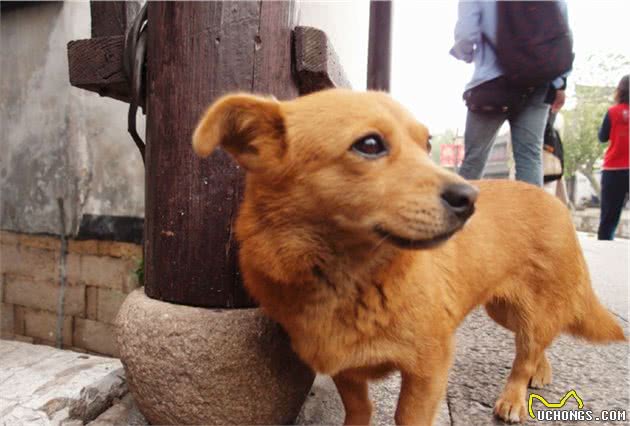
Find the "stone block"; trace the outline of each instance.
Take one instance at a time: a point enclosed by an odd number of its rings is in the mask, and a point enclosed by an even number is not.
[[[19,242],[22,247],[27,247],[45,250],[49,250],[60,251],[61,245],[61,241],[59,237],[54,237],[37,235],[27,234],[19,234]]]
[[[28,308],[23,308],[24,318],[24,335],[40,339],[49,342],[56,342],[57,315],[56,314],[45,311]],[[62,341],[64,346],[72,346],[72,336],[73,318],[65,315],[63,323],[63,336]]]
[[[24,343],[33,344],[35,340],[33,337],[25,336],[16,334],[15,336],[14,334],[13,340]]]
[[[133,267],[135,268],[131,274],[127,275],[123,283],[123,292],[127,294],[130,293],[140,287],[141,285],[138,280],[138,277],[136,273],[137,265]]]
[[[10,246],[5,249],[3,246],[2,259],[2,273],[31,277],[38,280],[55,280],[59,279],[59,251],[28,247],[21,247],[19,248]]]
[[[14,305],[14,331],[16,335],[25,335],[25,316],[24,312],[26,308]]]
[[[66,257],[66,278],[68,283],[75,285],[84,285],[82,278],[81,271],[81,255],[74,253],[69,252]]]
[[[68,252],[81,255],[87,254],[92,255],[99,255],[99,240],[68,240]]]
[[[29,278],[8,275],[6,278],[5,291],[5,300],[9,303],[34,308],[40,309],[56,313],[58,308],[58,302],[61,287],[58,282],[46,281],[35,281]],[[66,285],[64,293],[64,315],[75,316],[84,316],[85,310],[85,286]]]
[[[19,245],[19,234],[7,231],[0,231],[0,245],[4,246],[5,245],[11,245],[15,246]]]
[[[19,246],[15,244],[5,244],[3,243],[0,247],[0,274],[4,274],[8,272],[16,270],[16,265],[21,262],[19,250]]]
[[[137,244],[123,242],[107,241],[99,241],[99,255],[139,260],[143,257],[142,246]]]
[[[127,294],[116,290],[111,290],[103,288],[98,288],[97,307],[97,321],[113,324],[120,307],[127,296]]]
[[[86,318],[92,320],[97,320],[98,304],[98,287],[87,286],[86,289]]]
[[[75,318],[73,340],[74,346],[81,347],[93,352],[118,357],[118,350],[116,344],[114,326],[101,322],[78,318]]]
[[[134,275],[135,266],[135,262],[131,260],[114,258],[105,256],[96,256],[86,255],[81,257],[81,281],[86,285],[108,288],[119,290],[123,290],[129,278]]]
[[[13,338],[15,331],[15,322],[14,307],[12,304],[4,303],[0,303],[0,338]]]
[[[130,294],[124,302],[117,319],[117,338],[128,381],[138,407],[151,424],[291,424],[297,416],[313,381],[314,374],[291,350],[288,338],[279,326],[262,315],[259,309],[213,310],[172,304],[151,299],[145,296],[142,288]]]

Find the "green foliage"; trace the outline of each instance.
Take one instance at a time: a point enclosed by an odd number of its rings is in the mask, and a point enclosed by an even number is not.
[[[140,286],[144,285],[144,258],[142,258],[138,263],[138,264],[134,272],[137,277]]]
[[[582,85],[595,86],[617,87],[616,86],[623,75],[628,73],[630,66],[630,59],[626,53],[598,52],[590,54],[585,57],[576,57],[574,68],[568,80],[579,81]]]
[[[592,173],[597,161],[601,158],[606,146],[598,141],[597,134],[605,113],[613,101],[614,88],[608,87],[584,86],[576,85],[576,107],[563,113],[565,122],[563,139],[565,156],[565,173],[569,178],[579,171],[587,175]]]
[[[607,109],[613,104],[614,90],[620,78],[627,73],[630,66],[630,61],[626,54],[605,52],[598,52],[583,58],[576,58],[575,67],[568,80],[580,82],[575,87],[575,109],[563,109],[564,126],[563,139],[565,159],[565,175],[570,178],[578,171],[586,176],[596,193],[600,195],[599,183],[593,174],[607,146],[599,142],[597,134]]]

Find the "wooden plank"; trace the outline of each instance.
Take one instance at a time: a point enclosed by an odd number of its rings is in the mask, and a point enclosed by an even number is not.
[[[237,212],[244,185],[243,172],[226,153],[220,150],[204,161],[196,157],[191,148],[191,134],[204,109],[220,95],[234,91],[254,91],[276,94],[280,97],[292,97],[296,92],[290,73],[290,15],[285,9],[295,2],[275,2],[271,4],[244,1],[240,2],[150,2],[148,9],[148,64],[147,135],[145,243],[145,292],[149,297],[181,304],[223,308],[246,307],[254,305],[243,290],[237,264],[237,245],[233,238],[232,224]],[[266,56],[274,46],[270,43],[279,43],[276,56]],[[279,31],[276,25],[283,25]]]
[[[384,1],[380,0],[371,0],[370,9],[369,41],[368,48],[368,57],[367,88],[371,90],[375,90],[390,91],[391,54],[391,26],[392,2],[388,0]]]
[[[140,1],[90,1],[91,17],[92,20],[91,33],[92,38],[121,35],[124,35],[126,30],[131,24],[133,20],[140,8]]]
[[[93,91],[103,95],[125,101],[129,100],[129,93],[128,82],[123,70],[124,36],[112,36],[81,40],[70,41],[67,46],[70,83],[74,86]]]
[[[351,86],[347,78],[336,53],[330,41],[324,32],[316,28],[300,26],[294,29],[294,66],[300,94],[305,94],[324,89],[334,87],[350,88]]]

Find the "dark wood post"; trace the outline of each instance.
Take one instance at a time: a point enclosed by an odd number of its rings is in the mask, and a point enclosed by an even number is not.
[[[391,31],[392,9],[392,2],[388,0],[383,1],[377,0],[371,0],[370,9],[369,39],[368,52],[368,64],[367,89],[389,91],[390,89],[391,51]]]
[[[170,302],[207,307],[232,308],[253,306],[240,281],[237,263],[237,248],[231,231],[243,188],[243,173],[225,153],[219,150],[207,160],[199,160],[191,150],[191,134],[204,109],[220,95],[234,91],[259,92],[285,99],[329,87],[349,85],[337,56],[325,33],[315,28],[294,27],[296,1],[172,2],[152,2],[148,3],[146,85],[147,124],[145,228],[145,292],[150,297]],[[123,69],[124,31],[132,22],[132,12],[138,10],[137,4],[126,2],[91,2],[94,38],[68,42],[69,77],[72,85],[125,101],[130,99],[130,84]]]
[[[294,2],[244,2],[151,2],[148,7],[147,88],[147,135],[145,243],[145,292],[150,297],[170,302],[207,307],[246,307],[252,304],[242,287],[237,264],[237,247],[232,234],[232,226],[243,189],[243,173],[227,154],[219,150],[207,160],[198,160],[191,148],[191,134],[204,109],[220,95],[234,91],[260,92],[285,99],[297,96],[297,89],[291,77],[291,32],[293,28]]]

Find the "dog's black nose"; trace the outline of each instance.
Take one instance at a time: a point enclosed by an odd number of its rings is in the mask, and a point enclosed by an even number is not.
[[[471,216],[474,212],[474,204],[477,199],[478,191],[475,187],[467,184],[450,184],[444,188],[441,194],[441,197],[446,207],[459,218],[464,220]]]

